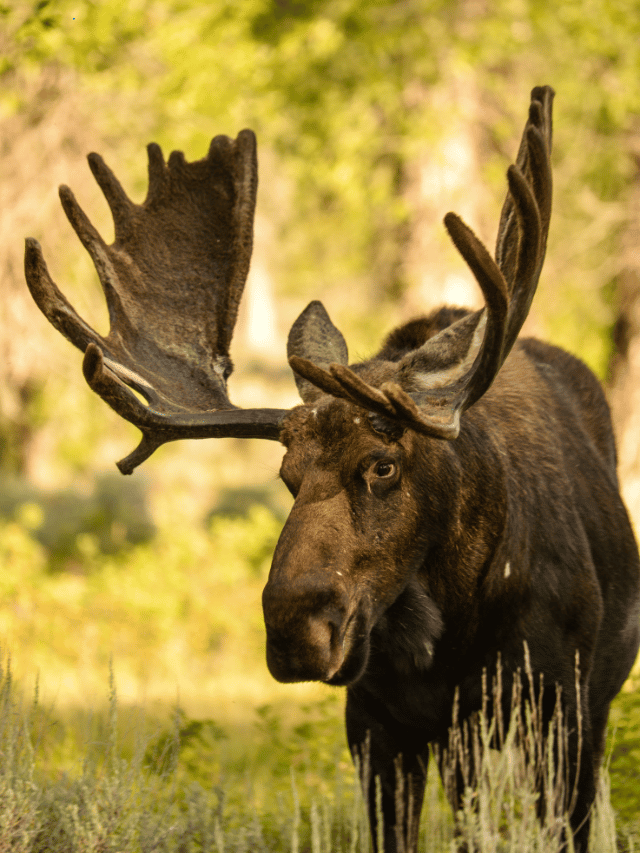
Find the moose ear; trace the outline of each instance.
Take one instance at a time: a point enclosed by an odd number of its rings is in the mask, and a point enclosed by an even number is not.
[[[435,391],[459,381],[470,371],[482,344],[487,320],[486,311],[482,310],[463,317],[427,340],[423,345],[404,356],[398,367],[398,381],[402,388],[409,393],[415,393]]]
[[[326,369],[333,363],[348,365],[348,351],[346,343],[340,331],[334,326],[321,302],[316,300],[310,303],[293,324],[288,337],[287,354],[289,359],[294,356],[311,361],[315,366]],[[294,376],[299,393],[305,404],[312,404],[324,393],[294,371]]]

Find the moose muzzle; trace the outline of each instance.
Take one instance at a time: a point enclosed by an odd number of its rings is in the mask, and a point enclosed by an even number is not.
[[[268,582],[263,593],[263,606],[267,637],[267,665],[273,677],[282,682],[313,681],[329,681],[341,667],[344,661],[346,632],[348,625],[348,599],[346,591],[336,586],[323,585],[311,581],[292,585]]]
[[[313,680],[329,681],[340,669],[349,650],[353,606],[348,584],[349,548],[345,546],[345,531],[336,529],[346,526],[343,519],[338,520],[328,506],[332,500],[294,507],[276,548],[268,582],[263,593],[263,607],[267,638],[267,664],[272,675],[281,682],[289,682]]]

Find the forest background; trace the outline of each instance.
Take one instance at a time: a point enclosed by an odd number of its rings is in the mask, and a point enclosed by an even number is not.
[[[300,706],[329,709],[339,731],[340,695],[311,685],[275,686],[266,671],[259,595],[274,544],[291,500],[276,479],[281,451],[270,443],[227,440],[166,445],[130,479],[119,478],[112,465],[138,442],[136,432],[90,393],[81,378],[80,355],[47,324],[28,295],[21,266],[25,236],[39,239],[53,277],[78,311],[102,333],[108,321],[96,275],[58,205],[56,186],[66,182],[107,241],[112,240],[111,216],[84,160],[89,150],[100,152],[136,202],[146,194],[146,143],[184,151],[189,160],[204,156],[212,136],[251,127],[258,136],[260,181],[254,257],[233,347],[232,398],[237,404],[291,406],[298,400],[285,357],[286,331],[308,301],[320,297],[349,342],[352,356],[367,357],[394,325],[442,303],[477,306],[481,295],[440,224],[447,210],[456,210],[491,246],[505,190],[505,171],[516,152],[533,85],[551,84],[557,93],[554,115],[554,208],[546,264],[526,329],[583,357],[606,385],[616,425],[623,492],[637,528],[640,523],[640,5],[637,0],[566,0],[555,6],[541,0],[299,0],[219,0],[211,5],[179,0],[17,1],[0,5],[0,520],[0,643],[27,693],[37,676],[41,699],[59,715],[50,761],[73,764],[77,735],[70,722],[105,705],[111,665],[122,707],[141,706],[158,721],[177,703],[185,719],[208,719],[255,746],[274,708],[294,720]],[[617,713],[626,747],[613,755],[614,803],[627,821],[638,815],[624,785],[638,786],[639,724],[636,669]]]

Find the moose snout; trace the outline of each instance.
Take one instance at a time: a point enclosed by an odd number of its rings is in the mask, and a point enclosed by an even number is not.
[[[311,581],[300,583],[270,582],[266,586],[263,593],[263,607],[267,638],[267,665],[273,677],[282,682],[290,682],[314,680],[327,681],[339,670],[344,658],[345,629],[348,622],[349,601],[345,590],[339,587]]]

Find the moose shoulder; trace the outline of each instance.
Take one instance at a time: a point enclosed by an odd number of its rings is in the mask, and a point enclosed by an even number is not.
[[[104,339],[77,315],[49,277],[37,242],[28,240],[25,265],[28,284],[43,313],[85,354],[84,372],[91,387],[144,433],[140,447],[118,465],[128,474],[163,442],[184,437],[233,436],[278,439],[287,447],[280,474],[296,500],[279,539],[263,597],[268,668],[279,681],[317,680],[347,687],[346,730],[354,757],[366,747],[369,773],[363,773],[375,847],[381,834],[386,853],[417,851],[419,815],[431,744],[445,746],[455,709],[462,720],[482,707],[484,679],[501,668],[503,713],[508,717],[514,679],[527,663],[537,704],[549,726],[559,695],[567,725],[567,806],[577,852],[586,853],[597,774],[602,760],[609,706],[631,668],[639,646],[640,568],[632,529],[618,490],[615,447],[608,408],[598,381],[578,359],[548,344],[518,337],[542,269],[551,208],[551,88],[535,88],[517,160],[507,173],[509,188],[500,220],[495,260],[458,216],[448,213],[444,224],[485,294],[485,307],[477,313],[448,307],[391,332],[377,356],[349,366],[347,345],[320,302],[312,302],[291,328],[287,353],[303,403],[291,410],[238,410],[228,400],[229,344],[249,262],[256,183],[255,141],[247,130],[234,141],[217,136],[206,159],[192,164],[174,152],[166,165],[157,146],[149,147],[149,194],[143,206],[133,205],[98,155],[89,161],[112,209],[116,226],[116,244],[106,247],[66,187],[60,191],[65,211],[96,264],[110,309],[112,328]],[[454,810],[461,806],[464,779],[446,787]],[[382,827],[377,827],[376,776],[380,780]]]

